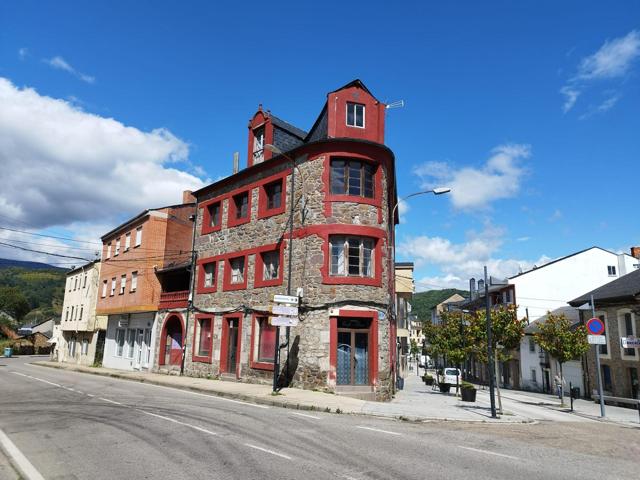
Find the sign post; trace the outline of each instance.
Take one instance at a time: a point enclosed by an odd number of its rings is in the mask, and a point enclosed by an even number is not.
[[[595,305],[593,295],[592,293],[590,299],[592,314],[592,318],[587,323],[587,328],[593,336],[601,336],[605,329],[604,324],[600,319],[596,317],[595,310]],[[602,376],[600,362],[600,349],[599,345],[595,345],[596,357],[597,380],[598,384],[598,390],[600,405],[601,417],[605,418],[605,407],[602,383]],[[606,343],[606,337],[605,339],[605,345]]]

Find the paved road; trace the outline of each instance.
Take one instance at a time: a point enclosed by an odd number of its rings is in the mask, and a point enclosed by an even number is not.
[[[476,479],[637,478],[640,430],[593,423],[520,425],[418,424],[354,416],[294,411],[251,404],[168,388],[29,365],[28,358],[0,359],[0,410],[0,428],[46,480],[61,479],[213,478],[218,479],[378,479],[471,478]],[[599,457],[590,436],[596,434],[607,441],[608,455]]]

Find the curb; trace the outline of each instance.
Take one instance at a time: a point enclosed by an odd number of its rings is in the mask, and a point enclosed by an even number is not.
[[[314,405],[302,404],[296,402],[278,401],[278,395],[272,399],[267,399],[245,394],[212,390],[207,389],[196,386],[168,384],[154,379],[136,378],[117,373],[96,371],[89,371],[73,366],[36,362],[32,362],[30,365],[93,375],[149,384],[179,390],[185,390],[225,398],[239,400],[256,404],[293,410],[312,411],[323,413],[341,414],[417,423],[433,423],[440,422],[474,424],[478,423],[497,424],[536,424],[535,420],[527,419],[512,421],[481,419],[476,420],[470,419],[460,419],[444,417],[435,417],[400,415],[394,414],[390,415],[353,411],[342,411],[339,407],[335,409],[319,407]]]

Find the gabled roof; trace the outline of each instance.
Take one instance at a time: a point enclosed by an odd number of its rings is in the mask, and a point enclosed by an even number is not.
[[[173,208],[181,208],[191,206],[195,206],[195,203],[191,202],[192,203],[186,203],[171,205],[160,207],[147,209],[143,211],[139,214],[124,222],[111,230],[105,234],[101,236],[101,240],[104,242],[106,238],[143,218],[149,214],[150,212]]]
[[[270,117],[273,125],[284,130],[293,135],[303,140],[304,140],[307,135],[307,132],[294,126],[291,124],[271,114]]]
[[[581,254],[590,250],[597,249],[601,250],[605,252],[614,255],[618,255],[615,253],[600,247],[596,246],[591,247],[587,248],[562,257],[556,259],[537,267],[528,270],[508,278],[510,279],[508,280],[516,278],[541,269],[564,260]]]
[[[100,259],[97,259],[92,261],[78,267],[76,267],[66,273],[67,276],[74,274],[79,271],[80,271],[91,268],[94,264],[99,263],[100,263]]]
[[[379,101],[372,93],[364,84],[360,79],[354,79],[354,80],[339,88],[328,93],[332,93],[345,89],[350,88],[355,86],[356,87],[360,88],[365,91],[370,95],[376,100]]]
[[[595,304],[602,303],[629,301],[634,301],[640,294],[640,268],[600,287],[584,294],[568,302],[572,306],[577,307],[589,302],[591,295],[593,295]]]

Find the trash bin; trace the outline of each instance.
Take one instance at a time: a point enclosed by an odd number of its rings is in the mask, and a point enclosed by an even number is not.
[[[571,398],[576,399],[580,398],[580,388],[578,387],[572,387],[570,393]]]
[[[12,355],[12,348],[10,347],[5,347],[4,350],[4,356],[8,358],[10,358]]]

